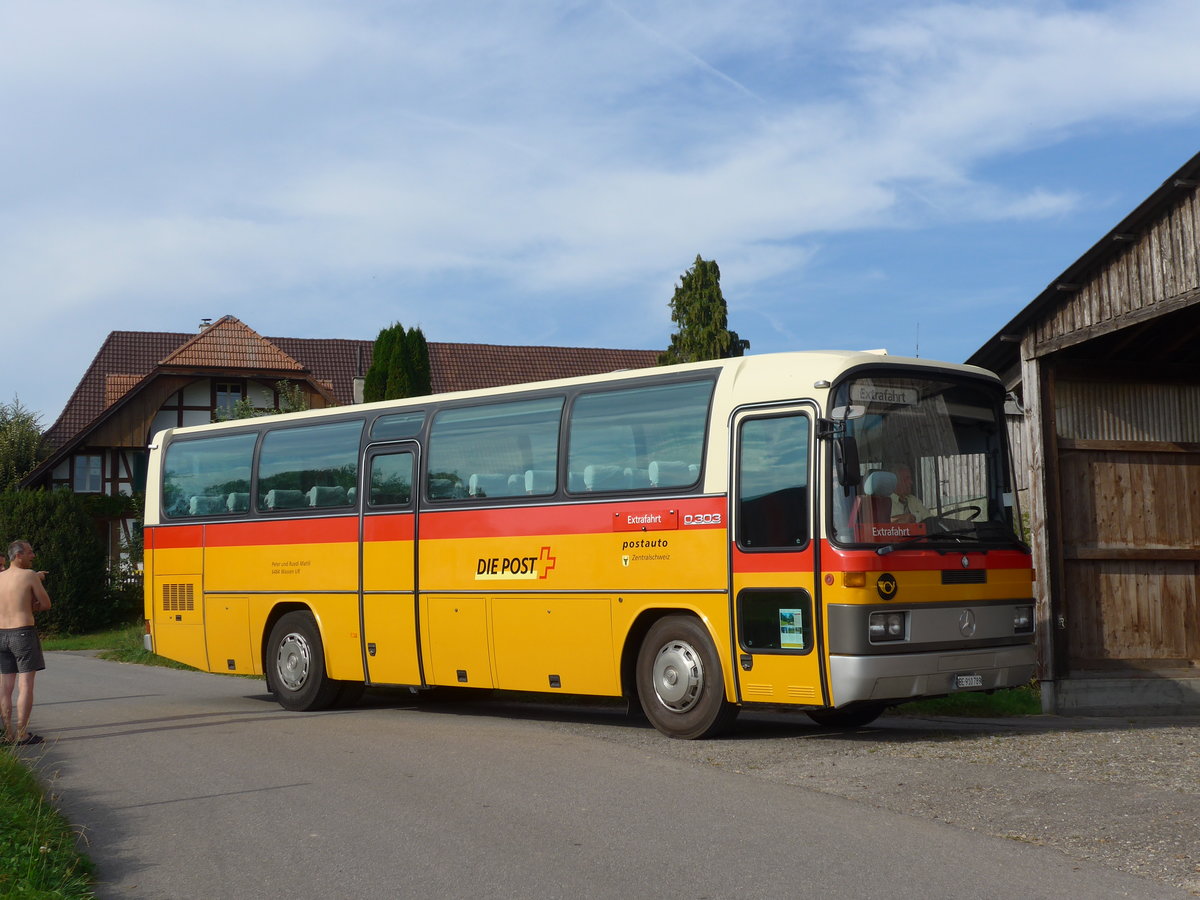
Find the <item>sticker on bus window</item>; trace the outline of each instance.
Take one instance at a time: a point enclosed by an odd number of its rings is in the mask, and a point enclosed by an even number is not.
[[[891,385],[874,385],[869,382],[858,381],[851,384],[850,391],[851,400],[858,403],[915,406],[919,400],[919,393],[916,389],[899,387]]]
[[[921,536],[927,533],[926,525],[922,523],[896,523],[880,524],[870,523],[857,526],[858,538],[861,542],[892,542],[912,537]]]
[[[803,609],[779,609],[780,631],[780,649],[804,649],[806,645],[804,632],[803,615]]]

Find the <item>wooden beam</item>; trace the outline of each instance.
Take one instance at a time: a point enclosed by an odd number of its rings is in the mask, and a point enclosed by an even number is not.
[[[1101,560],[1124,561],[1200,561],[1200,549],[1188,548],[1147,548],[1125,547],[1068,547],[1064,548],[1064,558],[1070,560],[1087,560],[1092,561]]]
[[[1195,305],[1200,303],[1200,289],[1192,289],[1176,297],[1127,312],[1106,321],[1078,328],[1068,333],[1037,343],[1034,350],[1036,356],[1041,357],[1093,339],[1115,333],[1122,330]]]
[[[1059,439],[1060,450],[1090,451],[1141,452],[1193,454],[1200,453],[1200,443],[1157,441],[1137,441],[1082,439]]]

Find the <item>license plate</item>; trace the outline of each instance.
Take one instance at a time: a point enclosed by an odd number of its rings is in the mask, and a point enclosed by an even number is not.
[[[983,676],[978,674],[955,675],[955,687],[958,689],[981,688],[984,686],[983,681]]]

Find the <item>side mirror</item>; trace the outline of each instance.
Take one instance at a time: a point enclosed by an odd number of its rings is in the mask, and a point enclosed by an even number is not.
[[[856,439],[850,435],[834,440],[834,459],[838,481],[846,488],[861,484],[861,471]]]

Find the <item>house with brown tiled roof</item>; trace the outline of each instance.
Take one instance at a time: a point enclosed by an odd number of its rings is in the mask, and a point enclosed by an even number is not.
[[[205,321],[196,333],[114,331],[108,335],[59,416],[44,435],[52,454],[21,483],[25,487],[66,487],[81,493],[132,495],[144,489],[147,445],[153,434],[164,428],[207,423],[245,399],[261,410],[280,406],[279,385],[284,381],[298,389],[311,409],[361,402],[361,381],[372,361],[373,340],[264,337],[231,315],[212,322]],[[505,346],[430,342],[431,383],[435,393],[483,388],[656,365],[659,351],[581,348]],[[111,540],[114,554],[120,545],[121,532],[115,525]]]

